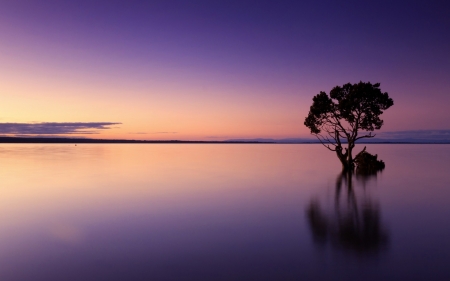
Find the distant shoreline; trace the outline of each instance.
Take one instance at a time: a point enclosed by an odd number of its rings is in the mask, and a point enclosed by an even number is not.
[[[321,144],[317,141],[279,141],[275,140],[271,141],[243,140],[208,141],[195,141],[173,140],[137,140],[115,139],[101,139],[79,138],[41,138],[13,137],[0,137],[0,143],[20,143],[53,144],[62,144],[66,143],[71,144],[83,144],[81,143],[90,144],[88,143],[97,144]],[[369,142],[358,142],[358,144],[450,144],[450,142],[418,142],[396,141],[371,141]]]
[[[238,143],[258,143],[262,144],[267,143],[276,143],[274,142],[269,142],[247,141],[194,141],[172,140],[137,140],[115,139],[100,139],[78,138],[35,138],[13,137],[0,137],[0,143],[69,143],[73,144],[84,143],[93,143],[106,144],[110,143],[127,144],[147,144],[156,143],[154,144],[163,143],[174,143],[172,144],[181,143]]]

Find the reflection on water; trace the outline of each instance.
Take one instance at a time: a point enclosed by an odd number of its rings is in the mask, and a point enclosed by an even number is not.
[[[336,249],[360,255],[374,254],[386,248],[388,240],[388,235],[385,226],[382,225],[379,204],[365,192],[365,186],[367,181],[376,178],[377,174],[359,174],[355,177],[353,172],[342,172],[337,178],[334,193],[334,204],[333,208],[326,210],[322,208],[317,198],[312,199],[307,208],[306,212],[310,228],[314,238],[314,242],[321,246],[329,244]]]
[[[366,280],[450,280],[450,223],[450,176],[448,171],[450,160],[450,145],[371,145],[370,150],[378,153],[388,166],[381,174],[369,176],[344,174],[335,179],[341,165],[320,145],[190,145],[186,144],[124,145],[79,144],[74,145],[0,145],[0,281],[36,281],[187,280]]]

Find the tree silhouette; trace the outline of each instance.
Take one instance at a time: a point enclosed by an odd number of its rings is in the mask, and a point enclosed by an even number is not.
[[[375,136],[372,132],[381,128],[383,121],[380,116],[384,111],[393,105],[393,101],[386,92],[383,94],[379,88],[380,83],[372,84],[369,82],[360,82],[357,84],[352,84],[348,83],[342,86],[336,86],[330,92],[329,96],[324,91],[313,97],[313,103],[310,108],[308,115],[305,119],[304,125],[310,129],[311,134],[315,135],[324,146],[330,150],[335,152],[342,164],[343,170],[350,170],[354,168],[354,159],[352,153],[356,141],[363,138],[371,138]],[[347,147],[342,146],[347,142]]]

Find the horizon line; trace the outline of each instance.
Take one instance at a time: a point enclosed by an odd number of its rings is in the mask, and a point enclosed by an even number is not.
[[[34,137],[12,136],[0,136],[0,143],[106,143],[131,143],[178,143],[197,143],[212,144],[216,143],[237,144],[320,144],[319,140],[304,138],[293,138],[277,139],[263,138],[241,139],[231,139],[218,141],[202,140],[147,140],[125,139],[103,139],[76,137]],[[358,142],[360,144],[450,144],[450,140],[422,140],[412,139],[408,140],[382,139],[370,139]]]

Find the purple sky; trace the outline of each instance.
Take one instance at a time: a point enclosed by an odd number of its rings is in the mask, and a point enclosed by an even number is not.
[[[302,124],[314,96],[321,91],[328,92],[333,86],[362,81],[380,82],[382,91],[387,91],[394,100],[394,106],[383,115],[385,122],[384,131],[431,130],[448,130],[450,117],[450,4],[441,1],[348,1],[341,3],[334,1],[92,1],[15,1],[0,1],[0,93],[3,98],[0,123],[55,122],[121,122],[121,126],[101,133],[105,137],[115,137],[149,139],[217,139],[266,137],[279,138],[308,136],[308,131]]]

